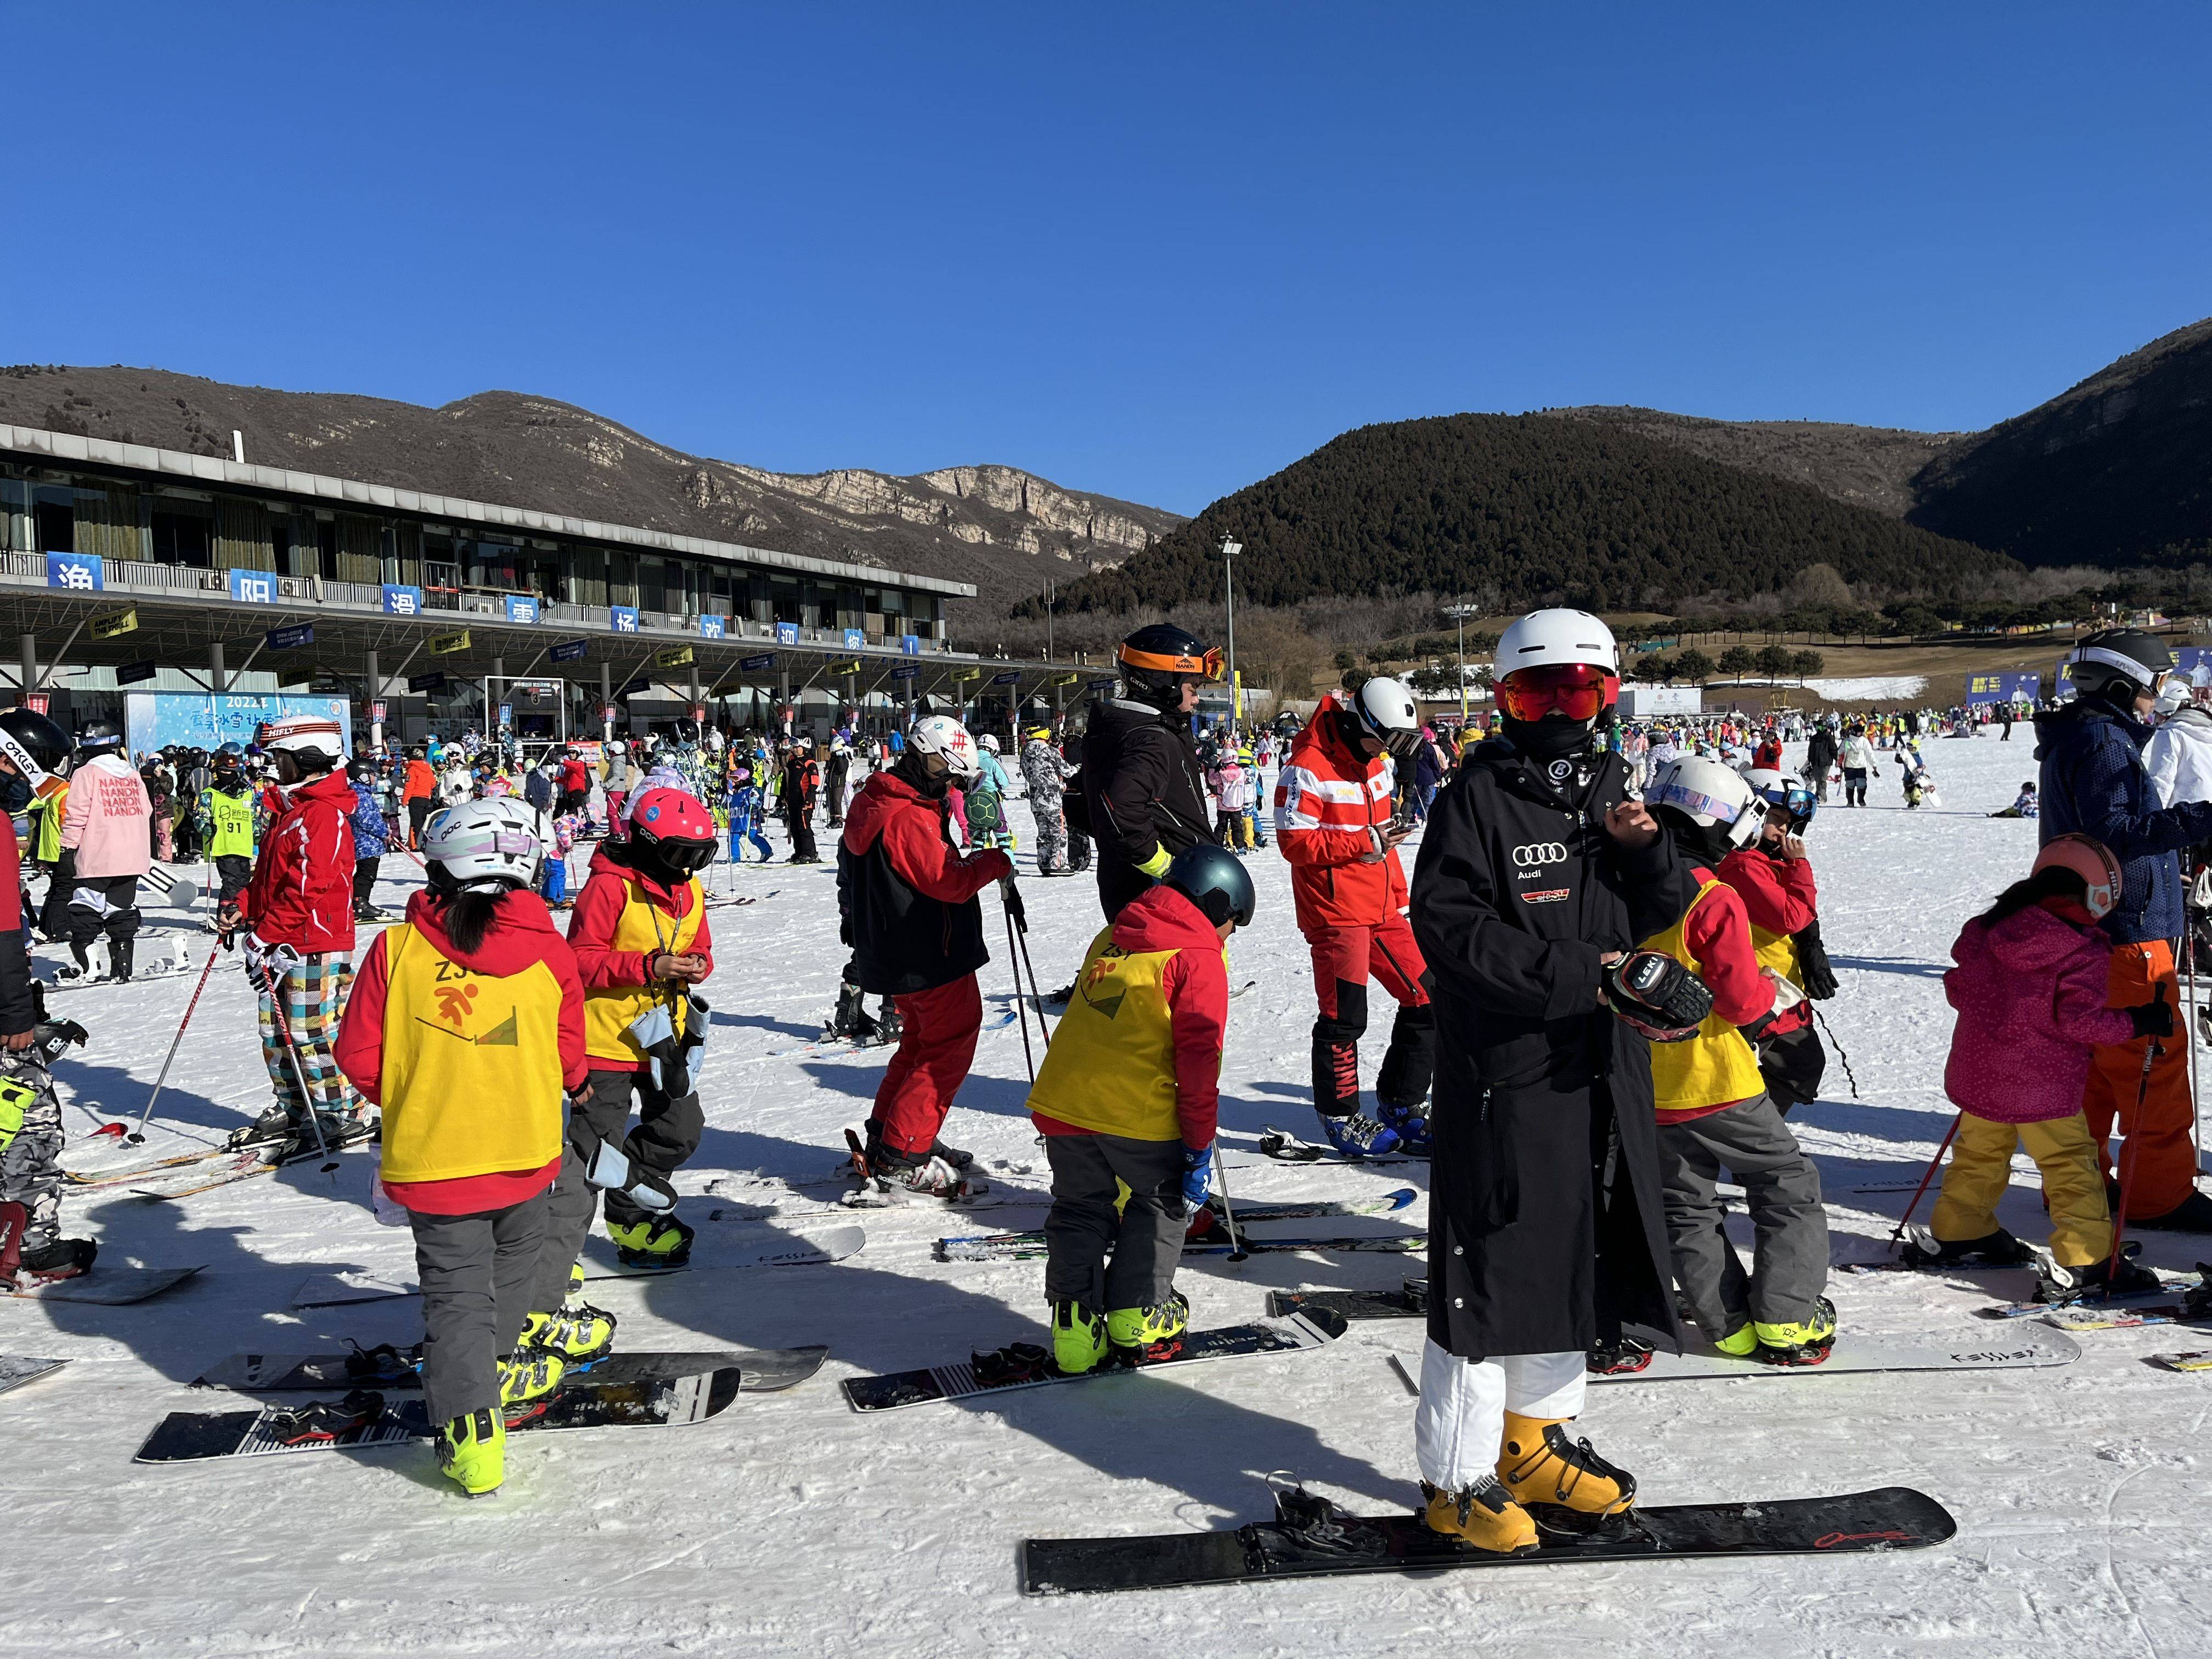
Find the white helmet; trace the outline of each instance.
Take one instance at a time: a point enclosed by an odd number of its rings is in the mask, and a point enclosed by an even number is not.
[[[999,741],[994,734],[984,733],[977,740],[981,747],[994,753],[998,753],[1000,750]]]
[[[423,831],[422,849],[427,864],[445,875],[453,887],[462,890],[532,885],[544,854],[535,810],[514,796],[501,796],[470,800],[440,811],[429,817]]]
[[[1407,688],[1396,678],[1377,675],[1364,681],[1351,699],[1352,710],[1360,725],[1393,754],[1404,756],[1413,750],[1420,723],[1416,704]]]
[[[1702,828],[1725,827],[1729,844],[1738,848],[1747,845],[1757,836],[1765,821],[1765,806],[1745,777],[1718,761],[1694,755],[1682,757],[1661,765],[1645,794],[1645,804],[1653,809],[1671,808]]]
[[[343,731],[337,720],[319,715],[299,714],[283,717],[267,726],[262,738],[263,748],[274,752],[289,752],[302,763],[332,768],[343,757]]]
[[[975,740],[959,720],[950,716],[933,715],[917,720],[909,735],[909,745],[921,753],[939,755],[946,761],[951,775],[957,781],[971,780],[981,772]]]
[[[1496,653],[1495,673],[1501,679],[1518,668],[1562,664],[1595,665],[1616,676],[1620,672],[1618,646],[1609,629],[1597,617],[1582,611],[1561,608],[1535,611],[1510,623],[1500,637]]]

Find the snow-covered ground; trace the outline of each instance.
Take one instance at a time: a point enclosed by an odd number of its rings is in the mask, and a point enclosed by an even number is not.
[[[1870,699],[1915,700],[1923,694],[1927,683],[1925,676],[1909,675],[1902,676],[1844,678],[1814,678],[1799,683],[1806,688],[1826,698],[1840,701]]]
[[[866,1250],[836,1267],[714,1272],[717,1240],[853,1220],[775,1180],[823,1172],[881,1076],[881,1058],[763,1057],[811,1038],[832,1003],[840,960],[830,868],[747,867],[735,877],[760,902],[718,911],[707,1138],[683,1184],[702,1229],[702,1271],[599,1287],[632,1348],[829,1343],[834,1358],[817,1378],[693,1428],[519,1437],[501,1497],[470,1504],[437,1478],[424,1449],[173,1467],[134,1466],[131,1455],[163,1413],[239,1403],[185,1385],[226,1354],[416,1338],[412,1304],[292,1314],[289,1299],[308,1274],[349,1267],[409,1273],[409,1237],[372,1219],[364,1153],[169,1204],[113,1195],[70,1202],[69,1221],[100,1236],[104,1262],[205,1263],[196,1281],[135,1308],[0,1300],[0,1350],[76,1362],[0,1399],[11,1566],[0,1589],[0,1653],[208,1655],[1002,1655],[1558,1654],[2192,1655],[2212,1646],[2212,1521],[2203,1442],[2212,1380],[2152,1370],[2142,1357],[2205,1339],[2160,1329],[2087,1335],[2079,1363],[2059,1370],[1623,1385],[1595,1394],[1584,1429],[1661,1504],[1920,1486],[1954,1510],[1960,1535],[1945,1547],[1895,1555],[1557,1567],[1036,1601],[1015,1591],[1018,1539],[1217,1528],[1267,1513],[1266,1472],[1285,1468],[1360,1510],[1413,1501],[1412,1400],[1387,1358],[1418,1353],[1417,1322],[1364,1322],[1329,1349],[863,1418],[848,1410],[835,1381],[1041,1334],[1041,1264],[934,1265],[931,1238],[1024,1223],[1023,1210],[865,1212]],[[1887,764],[1869,811],[1826,810],[1811,833],[1842,994],[1825,1009],[1857,1080],[1832,1061],[1827,1097],[1793,1119],[1824,1170],[1838,1263],[1873,1258],[1951,1118],[1939,1082],[1950,1024],[1938,977],[1959,922],[2027,864],[2035,826],[1988,817],[2033,770],[2030,744],[1984,738],[1927,744],[1944,808],[1906,814]],[[1378,1193],[1422,1175],[1267,1164],[1252,1148],[1264,1123],[1304,1130],[1312,989],[1279,856],[1256,854],[1261,916],[1232,946],[1233,979],[1260,983],[1234,1005],[1223,1115],[1235,1196],[1256,1200]],[[64,1067],[71,1133],[140,1109],[192,986],[176,981],[63,999],[95,1039]],[[216,972],[185,1042],[149,1151],[198,1146],[240,1122],[266,1095],[243,976]],[[1971,1344],[1996,1334],[1975,1310],[2028,1290],[2024,1269],[1939,1277],[1839,1275],[1832,1289],[1848,1327]],[[1203,1326],[1255,1317],[1270,1286],[1392,1286],[1415,1258],[1283,1255],[1194,1261],[1181,1278]],[[947,1137],[988,1157],[1042,1166],[1025,1119],[1022,1036],[1012,1024],[988,1031]],[[1037,974],[1064,981],[1097,922],[1086,879],[1026,884]],[[2002,1218],[2038,1238],[2042,1218],[2026,1163]],[[2152,1234],[2145,1259],[2185,1270],[2203,1246]],[[983,975],[990,1014],[1006,1011],[1013,979],[1000,951]],[[72,1160],[106,1158],[106,1143],[76,1142]],[[707,1223],[717,1202],[754,1218]]]

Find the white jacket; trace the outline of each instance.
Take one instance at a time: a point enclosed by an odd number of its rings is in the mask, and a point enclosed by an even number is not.
[[[2160,806],[2170,806],[2180,802],[2212,802],[2212,714],[2197,707],[2186,707],[2162,721],[2152,735],[2143,751],[2144,764]]]
[[[1839,751],[1838,764],[1844,769],[1873,769],[1875,765],[1875,753],[1870,742],[1863,735],[1845,738]]]

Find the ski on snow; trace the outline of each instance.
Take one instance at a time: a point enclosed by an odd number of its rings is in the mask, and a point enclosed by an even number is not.
[[[70,1363],[68,1359],[0,1355],[0,1395],[55,1372]]]
[[[1345,1333],[1345,1322],[1328,1313],[1301,1314],[1278,1324],[1255,1323],[1185,1334],[1180,1352],[1171,1358],[1134,1366],[1111,1364],[1071,1376],[1052,1366],[1048,1350],[1029,1342],[973,1355],[968,1363],[842,1379],[841,1386],[855,1412],[871,1413],[1048,1385],[1085,1382],[1109,1376],[1125,1376],[1220,1358],[1309,1351],[1324,1346]]]
[[[1266,1125],[1258,1140],[1256,1148],[1266,1157],[1279,1161],[1303,1164],[1323,1163],[1367,1165],[1431,1162],[1427,1156],[1399,1152],[1371,1156],[1349,1156],[1324,1145],[1308,1142],[1273,1125]]]
[[[1335,1201],[1245,1204],[1236,1207],[1237,1234],[1241,1239],[1245,1224],[1334,1217],[1390,1213],[1408,1207],[1419,1194],[1408,1187],[1373,1199]],[[1045,1235],[1042,1229],[995,1234],[940,1238],[933,1248],[937,1261],[1028,1260],[1044,1254]],[[1184,1249],[1231,1242],[1231,1234],[1222,1220],[1223,1200],[1216,1194],[1204,1206],[1186,1236]]]
[[[373,1418],[332,1437],[287,1443],[282,1437],[297,1407],[214,1413],[172,1413],[158,1424],[134,1456],[138,1462],[168,1463],[381,1447],[429,1440],[436,1431],[419,1398],[382,1406]],[[507,1428],[513,1433],[611,1427],[672,1427],[696,1424],[720,1414],[735,1401],[744,1384],[743,1370],[726,1369],[677,1376],[627,1382],[564,1383],[541,1401],[529,1402],[539,1410]]]
[[[0,1293],[15,1297],[107,1305],[126,1305],[147,1300],[198,1274],[202,1265],[179,1268],[107,1267],[62,1278],[27,1281]]]
[[[1079,1540],[1029,1540],[1020,1547],[1020,1589],[1036,1595],[1168,1588],[1283,1578],[1672,1558],[1845,1553],[1925,1547],[1950,1540],[1957,1524],[1939,1503],[1912,1488],[1890,1487],[1853,1494],[1739,1504],[1636,1507],[1600,1530],[1580,1535],[1547,1534],[1537,1550],[1513,1556],[1482,1552],[1430,1530],[1419,1516],[1357,1516],[1302,1490],[1276,1492],[1276,1518],[1229,1531]]]
[[[412,1389],[420,1387],[419,1351],[398,1351],[387,1345],[378,1349],[312,1354],[236,1354],[208,1368],[191,1386],[244,1392],[285,1392],[342,1387]],[[828,1355],[827,1346],[813,1346],[787,1349],[611,1353],[585,1364],[571,1364],[565,1376],[599,1386],[662,1381],[703,1373],[732,1370],[740,1373],[739,1392],[771,1392],[788,1389],[814,1375]]]

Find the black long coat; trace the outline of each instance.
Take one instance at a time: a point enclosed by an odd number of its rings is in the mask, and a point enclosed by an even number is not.
[[[1627,768],[1617,755],[1540,763],[1497,739],[1480,745],[1433,805],[1412,882],[1411,924],[1435,980],[1438,1046],[1434,1094],[1429,1336],[1466,1359],[1584,1350],[1627,1322],[1674,1335],[1648,1042],[1599,1005],[1601,957],[1665,929],[1686,909],[1696,884],[1663,834],[1647,849],[1624,853],[1603,830],[1605,811],[1626,798]]]

